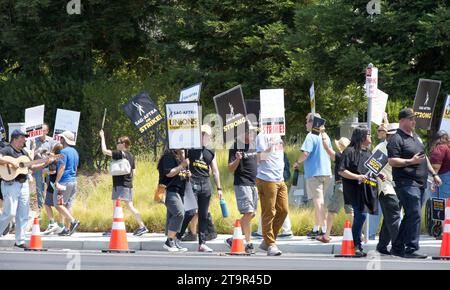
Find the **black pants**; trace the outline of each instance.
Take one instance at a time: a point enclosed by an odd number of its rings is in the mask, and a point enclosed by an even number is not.
[[[395,194],[391,194],[385,195],[382,191],[379,197],[379,199],[383,215],[383,221],[378,242],[377,249],[386,250],[389,243],[393,243],[396,239],[398,235],[401,218],[401,208],[400,203],[398,198]]]
[[[198,208],[198,223],[199,229],[198,233],[199,237],[199,244],[203,244],[206,243],[206,234],[208,227],[208,214],[211,197],[212,189],[211,184],[209,178],[203,178],[201,179],[191,179],[191,183],[193,187],[193,191],[197,198]],[[194,215],[196,211],[192,210],[187,212],[186,212],[180,232],[177,234],[177,238],[181,239]]]

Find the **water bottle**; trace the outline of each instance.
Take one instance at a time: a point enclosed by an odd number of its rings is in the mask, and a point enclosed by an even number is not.
[[[222,215],[224,218],[228,217],[228,211],[226,203],[224,199],[222,199],[224,198],[220,199],[220,205],[222,213]]]
[[[296,169],[295,168],[293,176],[293,180],[292,184],[293,186],[297,186],[299,175],[299,171],[300,170]]]

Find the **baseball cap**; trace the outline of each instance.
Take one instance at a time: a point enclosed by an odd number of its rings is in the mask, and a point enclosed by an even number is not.
[[[11,139],[14,139],[19,137],[21,136],[28,137],[30,136],[19,129],[15,129],[11,134]]]
[[[415,115],[413,109],[409,108],[404,108],[406,109],[402,109],[399,113],[398,116],[398,120],[399,120],[407,118],[415,117]]]

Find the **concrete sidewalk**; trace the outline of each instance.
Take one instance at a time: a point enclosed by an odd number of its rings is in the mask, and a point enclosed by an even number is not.
[[[93,250],[109,249],[109,237],[103,237],[101,233],[76,233],[69,237],[61,237],[56,235],[46,236],[42,236],[43,246],[49,249]],[[332,237],[332,241],[328,244],[324,244],[320,242],[303,237],[296,236],[289,239],[279,238],[277,243],[282,252],[289,253],[322,254],[328,254],[332,255],[340,252],[341,248],[342,236],[336,237]],[[166,251],[163,247],[166,237],[161,233],[146,234],[141,237],[136,237],[131,234],[127,234],[129,248],[137,251],[141,250],[150,251]],[[432,256],[438,256],[440,251],[441,242],[429,236],[421,236],[420,243],[421,248],[419,252]],[[229,252],[229,249],[224,240],[232,235],[219,235],[217,239],[207,242],[207,245],[212,248],[215,252]],[[0,248],[14,247],[14,235],[11,234],[0,238]],[[190,251],[197,251],[198,242],[182,242],[182,245]],[[376,249],[377,240],[363,244],[363,248],[368,252]],[[253,242],[257,248],[262,240],[254,238]],[[28,233],[27,241],[30,237]]]

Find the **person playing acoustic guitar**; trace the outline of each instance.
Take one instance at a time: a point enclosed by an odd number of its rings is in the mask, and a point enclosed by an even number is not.
[[[0,233],[3,233],[15,215],[16,223],[15,246],[21,248],[26,248],[25,241],[25,232],[28,221],[29,209],[29,199],[30,195],[28,182],[29,174],[19,174],[11,180],[3,175],[1,184],[4,201],[3,213],[0,217]],[[23,165],[15,159],[24,156],[29,157],[24,150],[26,139],[28,135],[17,128],[11,135],[11,143],[0,150],[0,167],[7,168],[6,172],[12,173],[21,167],[27,167],[27,170],[38,170],[42,168],[52,161],[51,159],[43,159],[36,162],[30,162],[29,165]]]

